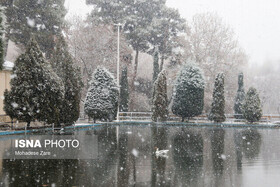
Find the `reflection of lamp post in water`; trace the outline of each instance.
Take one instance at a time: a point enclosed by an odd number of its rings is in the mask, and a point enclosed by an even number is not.
[[[117,83],[118,87],[120,87],[119,80],[119,71],[120,55],[120,27],[123,25],[119,23],[118,24],[114,24],[116,27],[117,25],[118,30],[118,34],[117,45]],[[117,121],[119,121],[119,101],[118,101],[117,116]]]

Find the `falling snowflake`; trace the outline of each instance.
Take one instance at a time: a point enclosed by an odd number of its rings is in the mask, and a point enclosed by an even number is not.
[[[135,157],[138,157],[139,153],[139,151],[135,149],[134,150],[133,148],[132,153]]]

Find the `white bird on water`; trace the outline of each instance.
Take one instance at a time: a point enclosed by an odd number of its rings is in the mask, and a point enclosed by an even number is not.
[[[159,150],[159,148],[156,148],[155,155],[158,157],[168,157],[167,154],[169,151],[170,150]]]

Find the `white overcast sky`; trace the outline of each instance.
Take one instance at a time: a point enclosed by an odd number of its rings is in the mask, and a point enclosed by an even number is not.
[[[267,60],[280,60],[280,0],[167,0],[167,4],[169,7],[173,7],[179,10],[180,14],[188,21],[190,21],[193,15],[197,13],[208,12],[215,12],[221,17],[222,17],[225,23],[230,25],[234,30],[241,45],[249,56],[249,60],[251,64],[260,64]],[[65,6],[69,10],[69,14],[76,14],[84,16],[91,10],[85,4],[85,0],[66,0]]]

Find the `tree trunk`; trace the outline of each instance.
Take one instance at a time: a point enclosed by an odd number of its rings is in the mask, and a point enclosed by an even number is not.
[[[27,124],[27,129],[31,128],[30,127],[30,123],[32,122],[28,121]]]
[[[60,120],[59,109],[57,108],[54,109],[55,113],[55,119],[56,117],[55,122],[55,126],[57,127],[61,127]]]
[[[11,118],[11,128],[13,131],[13,118]]]

